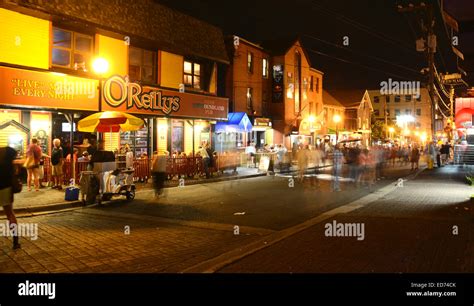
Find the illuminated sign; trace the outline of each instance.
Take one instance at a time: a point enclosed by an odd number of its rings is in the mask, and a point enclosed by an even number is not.
[[[228,99],[212,96],[187,93],[148,86],[144,86],[133,82],[129,82],[122,76],[115,75],[106,80],[103,84],[103,88],[102,93],[103,97],[101,107],[103,111],[111,110],[115,110],[138,114],[157,115],[170,115],[178,117],[184,117],[208,119],[218,119],[223,120],[227,119],[228,109]]]
[[[88,110],[97,111],[98,107],[98,81],[96,80],[70,76],[52,72],[41,72],[5,67],[0,67],[0,101],[5,105],[9,105],[59,109]]]

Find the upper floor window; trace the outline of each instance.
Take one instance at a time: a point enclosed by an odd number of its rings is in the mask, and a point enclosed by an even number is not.
[[[319,93],[319,83],[320,79],[317,77],[316,76],[316,81],[315,88],[317,93]]]
[[[421,109],[416,109],[416,114],[417,116],[421,116]]]
[[[386,103],[390,103],[390,96],[388,95],[385,96]]]
[[[268,78],[268,59],[264,58],[263,57],[262,64],[262,74],[263,78]]]
[[[184,82],[185,86],[193,87],[194,88],[201,89],[201,66],[199,63],[188,61],[184,61]]]
[[[83,34],[54,27],[53,32],[52,61],[53,66],[57,66],[71,69],[87,71],[90,69],[93,52],[93,36]]]
[[[156,83],[156,73],[157,69],[156,64],[156,52],[139,48],[134,47],[130,47],[129,52],[129,76],[131,80],[136,81],[142,81]]]
[[[314,89],[313,84],[314,80],[313,76],[310,76],[310,91],[313,91]]]
[[[374,103],[379,103],[379,97],[378,96],[374,96]]]
[[[374,115],[377,116],[381,115],[380,114],[380,111],[377,109],[374,110]]]
[[[395,115],[398,116],[402,113],[401,112],[400,109],[395,109]]]
[[[400,102],[400,95],[396,95],[394,99],[396,103],[397,102]]]
[[[412,96],[410,95],[406,95],[405,97],[405,101],[408,102],[410,102],[412,100]]]
[[[249,52],[248,51],[247,62],[247,69],[249,73],[253,73],[253,53]]]
[[[416,99],[416,101],[421,102],[421,94],[419,94]]]
[[[247,100],[247,109],[252,110],[253,108],[253,102],[252,104],[253,97],[253,88],[249,88],[251,87],[247,88],[247,96],[246,94]]]

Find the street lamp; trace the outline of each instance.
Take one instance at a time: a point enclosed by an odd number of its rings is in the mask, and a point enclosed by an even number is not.
[[[390,135],[390,137],[393,141],[393,134],[395,130],[394,127],[390,127],[389,129]]]
[[[333,117],[333,121],[335,122],[336,126],[336,145],[338,142],[338,124],[341,120],[341,116],[339,114],[335,114]]]

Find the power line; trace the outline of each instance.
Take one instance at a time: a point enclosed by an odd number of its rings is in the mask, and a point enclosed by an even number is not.
[[[308,51],[324,56],[338,60],[343,62],[352,64],[360,66],[370,70],[381,72],[385,74],[389,75],[406,80],[410,80],[411,79],[403,76],[402,76],[389,72],[378,69],[364,65],[359,63],[353,62],[333,56],[329,55],[325,53],[308,48],[307,49]]]
[[[335,16],[339,20],[340,20],[361,30],[387,42],[395,46],[403,48],[413,53],[418,53],[414,50],[403,42],[399,41],[379,32],[374,31],[373,29],[365,25],[347,17],[339,13],[334,12],[329,10],[320,4],[316,2],[312,1],[313,4],[317,6],[317,11],[324,13],[327,15]]]
[[[363,56],[377,60],[400,68],[414,72],[418,74],[420,72],[416,70],[396,63],[391,62],[382,58],[366,54],[363,54],[355,51],[349,48],[344,47],[339,45],[313,36],[308,34],[304,34],[302,35],[322,42],[326,44],[331,45],[343,50],[352,52],[356,54],[356,55]]]

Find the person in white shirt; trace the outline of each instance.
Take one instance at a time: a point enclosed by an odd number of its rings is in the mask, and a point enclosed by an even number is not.
[[[255,163],[255,159],[256,149],[254,145],[249,141],[248,140],[248,144],[245,150],[245,152],[247,155],[247,167],[250,167],[250,163],[251,165],[252,163],[253,167],[256,167]]]

